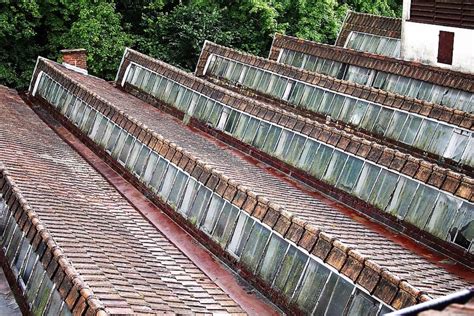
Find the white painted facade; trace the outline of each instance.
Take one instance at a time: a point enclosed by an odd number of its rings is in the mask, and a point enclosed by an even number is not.
[[[404,0],[403,7],[401,46],[401,58],[407,60],[415,61],[440,67],[474,74],[474,29],[460,28],[438,25],[418,23],[409,21],[410,17],[411,0]],[[439,35],[440,31],[454,32],[453,56],[452,65],[449,65],[437,62],[438,53]]]

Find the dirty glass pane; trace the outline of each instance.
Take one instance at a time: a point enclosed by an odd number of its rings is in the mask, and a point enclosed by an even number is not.
[[[255,136],[259,124],[259,120],[258,120],[254,118],[250,118],[250,120],[244,134],[242,141],[248,144],[251,144]]]
[[[334,185],[339,177],[341,173],[346,160],[347,160],[348,155],[337,150],[335,150],[329,163],[325,174],[324,175],[323,180],[332,185]]]
[[[191,209],[188,213],[188,219],[193,225],[197,225],[201,222],[202,218],[205,214],[204,213],[208,206],[212,192],[208,188],[203,185],[201,185],[198,190],[193,204],[192,205]]]
[[[232,110],[229,116],[225,126],[224,130],[229,133],[232,134],[237,124],[240,114],[241,113],[233,110]]]
[[[339,94],[335,94],[335,95],[332,101],[330,112],[328,113],[333,119],[337,119],[338,118],[346,98],[345,96]]]
[[[307,138],[301,135],[297,134],[295,134],[289,146],[285,155],[285,160],[292,165],[295,165],[299,158],[305,142]]]
[[[234,225],[239,214],[239,209],[227,202],[225,202],[224,206],[218,220],[215,228],[213,234],[214,239],[224,248],[233,232]]]
[[[32,305],[31,310],[32,314],[37,315],[42,315],[48,301],[53,285],[53,284],[49,278],[46,273],[44,273],[42,282],[35,299]]]
[[[176,209],[178,204],[179,204],[181,196],[182,196],[188,176],[184,172],[178,171],[178,172],[175,178],[173,186],[170,193],[168,197],[168,203],[172,208]]]
[[[318,301],[323,290],[325,284],[330,274],[330,270],[323,265],[317,262],[316,260],[310,259],[307,267],[304,273],[304,278],[299,286],[297,291],[295,294],[294,299],[298,307],[304,312],[308,315],[310,315]]]
[[[421,125],[422,119],[418,117],[413,115],[409,115],[402,129],[402,131],[398,140],[406,144],[411,145],[417,135]]]
[[[334,93],[327,91],[325,91],[323,97],[321,101],[321,105],[318,110],[321,113],[325,114],[329,114],[331,111],[331,104],[333,99],[335,95]]]
[[[394,112],[395,111],[385,108],[382,107],[377,118],[375,123],[372,129],[372,132],[377,134],[382,135],[384,134],[390,122]]]
[[[382,303],[381,302],[381,306],[382,306],[378,315],[385,315],[391,312],[393,312],[393,309],[386,305]]]
[[[284,158],[283,154],[288,147],[287,144],[289,144],[294,134],[294,133],[285,129],[283,129],[274,152],[274,155],[280,159]]]
[[[354,186],[357,181],[362,169],[363,161],[352,156],[348,156],[347,160],[336,185],[339,188],[347,192],[351,192]]]
[[[438,125],[431,141],[431,143],[428,148],[426,148],[427,151],[438,155],[442,155],[446,149],[453,133],[454,128],[443,124],[438,124]]]
[[[241,211],[240,213],[235,229],[227,249],[236,256],[240,257],[241,252],[248,238],[251,228],[255,221]]]
[[[142,145],[138,140],[136,141],[135,141],[133,145],[129,155],[128,156],[126,164],[127,169],[131,170],[133,167],[138,157],[138,155],[142,146]]]
[[[142,147],[139,154],[137,159],[136,162],[133,167],[133,171],[136,175],[141,176],[145,164],[147,159],[150,152],[150,150],[148,147],[144,146],[142,146]]]
[[[28,257],[28,261],[24,268],[24,269],[21,276],[25,284],[28,282],[32,272],[37,259],[37,256],[33,250],[31,250]]]
[[[222,111],[215,127],[215,128],[219,130],[223,130],[226,124],[226,123],[231,111],[229,108],[225,107],[222,110]]]
[[[281,128],[274,125],[271,125],[270,129],[266,138],[263,146],[263,150],[271,155],[275,154],[273,152],[278,141],[279,140],[282,129]]]
[[[384,210],[387,206],[396,187],[399,175],[389,171],[382,169],[369,198],[369,203],[375,206],[381,210]]]
[[[353,191],[355,195],[365,201],[367,201],[370,194],[380,172],[381,168],[377,166],[373,165],[369,163],[365,163],[362,169],[361,174]]]
[[[298,105],[300,102],[304,89],[304,85],[299,82],[295,83],[297,84],[294,84],[289,96],[288,101],[291,104]]]
[[[244,137],[247,126],[250,119],[249,115],[241,114],[236,125],[235,131],[233,133],[234,136],[240,140]]]
[[[394,215],[400,219],[404,219],[409,209],[412,200],[415,194],[419,184],[415,181],[409,179],[405,177],[400,177],[392,198],[386,210],[390,214]]]
[[[314,315],[325,315],[325,312],[329,304],[331,297],[331,295],[334,289],[339,278],[337,274],[331,272],[331,273],[321,295],[314,313]]]
[[[217,124],[221,115],[222,109],[223,111],[223,106],[220,104],[219,104],[216,102],[213,108],[208,120],[207,120],[213,127],[217,127]]]
[[[433,211],[429,220],[424,229],[425,230],[440,238],[444,240],[446,239],[450,228],[457,211],[460,207],[463,202],[459,199],[450,195],[440,192],[439,196]]]
[[[372,316],[376,316],[379,306],[378,302],[370,296],[362,291],[358,289],[356,289],[355,293],[351,301],[350,306],[347,311],[347,316],[357,316],[361,315]]]
[[[464,201],[457,215],[454,223],[451,228],[449,232],[449,240],[467,249],[474,238],[474,205]]]
[[[274,283],[274,287],[278,289],[290,300],[296,287],[299,281],[301,275],[309,257],[295,247],[291,245],[282,262],[281,267],[276,278]]]
[[[213,195],[210,202],[208,210],[202,224],[201,229],[206,232],[206,233],[211,234],[215,225],[215,223],[220,214],[220,213],[225,201],[219,196],[217,194],[213,194]]]
[[[126,139],[118,157],[119,163],[120,161],[123,165],[125,163],[126,159],[131,148],[133,141],[134,143],[134,138],[133,136],[129,134]]]
[[[354,285],[346,279],[340,276],[335,287],[328,307],[326,311],[326,315],[343,315],[346,307],[351,296],[352,290],[353,292]]]
[[[59,312],[63,301],[62,300],[60,296],[58,291],[54,288],[49,299],[48,305],[45,310],[43,315],[59,315]]]
[[[13,263],[19,272],[24,262],[27,257],[28,251],[31,247],[27,239],[25,238],[23,238],[19,250],[15,258]]]
[[[320,179],[325,173],[327,166],[328,165],[334,149],[330,147],[323,144],[320,144],[320,145],[316,154],[314,158],[314,160],[310,170],[309,171],[310,174]]]
[[[26,293],[27,301],[30,305],[32,303],[35,297],[36,292],[37,292],[43,278],[44,272],[44,270],[40,261],[37,261],[34,267],[31,277],[28,281],[28,282],[26,286]]]
[[[188,180],[182,201],[178,209],[179,212],[183,214],[187,214],[194,200],[194,199],[199,183],[192,178],[190,177],[189,176]]]
[[[175,177],[178,169],[171,164],[169,164],[167,171],[163,180],[163,183],[160,188],[158,194],[164,201],[166,201],[169,194],[173,185]]]
[[[342,109],[337,118],[337,119],[347,123],[349,123],[351,118],[352,113],[354,110],[357,100],[352,98],[347,97],[346,99],[345,97],[344,103]]]
[[[288,247],[288,243],[279,236],[275,234],[272,234],[261,263],[260,263],[257,274],[265,281],[270,284],[271,284],[279,268]]]
[[[253,146],[260,148],[262,147],[268,132],[270,128],[270,124],[266,123],[267,122],[260,121],[260,123],[255,137],[253,141]]]
[[[408,114],[398,111],[394,111],[394,113],[390,123],[389,124],[386,130],[385,135],[386,137],[398,140],[399,137],[402,131],[402,128],[406,120],[407,120]]]
[[[362,121],[360,125],[363,128],[368,131],[372,131],[374,126],[377,121],[376,120],[380,111],[380,106],[379,106],[372,104],[368,104],[368,108],[367,112]]]
[[[244,248],[241,258],[241,262],[251,271],[255,271],[260,260],[270,235],[270,231],[262,225],[257,222],[256,221],[250,233],[249,240],[253,242],[248,242]]]
[[[153,175],[151,179],[150,184],[155,191],[158,191],[161,185],[161,181],[163,177],[167,167],[168,163],[167,161],[161,158],[160,158],[154,170]]]
[[[17,226],[14,232],[12,239],[9,244],[7,249],[6,256],[7,259],[10,264],[12,263],[15,255],[20,245],[21,237],[22,239],[23,234],[19,226]]]
[[[464,152],[468,142],[470,133],[465,132],[458,129],[454,129],[452,135],[451,139],[450,139],[445,151],[444,150],[443,156],[449,159],[452,159],[457,162],[461,159],[462,155]]]
[[[407,215],[406,220],[411,223],[420,228],[424,227],[432,211],[437,199],[439,192],[435,189],[421,184],[413,200]]]
[[[149,183],[151,179],[159,156],[154,152],[153,151],[150,155],[149,159],[148,159],[146,167],[144,171],[142,181],[147,184]]]
[[[421,149],[426,150],[430,144],[436,129],[439,123],[424,119],[422,123],[418,134],[413,144],[413,146],[418,148]]]
[[[468,165],[473,166],[474,164],[474,137],[471,137],[467,145],[463,155],[461,159],[461,162]]]
[[[325,91],[321,89],[317,88],[314,88],[313,91],[312,95],[311,95],[307,105],[307,108],[315,112],[318,112],[320,107],[322,106],[323,97],[325,93]]]
[[[315,157],[316,152],[320,144],[308,138],[305,144],[300,157],[296,165],[297,167],[306,171],[310,168],[313,161]]]
[[[368,107],[368,103],[364,102],[365,101],[358,100],[356,104],[355,105],[350,118],[349,123],[355,125],[355,126],[359,126],[366,112]]]

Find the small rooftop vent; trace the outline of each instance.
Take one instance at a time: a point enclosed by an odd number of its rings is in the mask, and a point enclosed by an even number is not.
[[[62,64],[66,67],[72,70],[85,74],[87,74],[87,53],[86,49],[81,48],[79,49],[64,49],[60,51],[63,63]]]

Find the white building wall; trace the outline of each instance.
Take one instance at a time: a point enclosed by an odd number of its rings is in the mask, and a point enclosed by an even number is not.
[[[409,21],[411,0],[404,0],[401,45],[401,58],[407,60],[415,61],[440,67],[474,74],[474,30],[470,29],[459,28],[437,25],[417,23]],[[437,62],[439,38],[439,31],[454,32],[453,58],[452,65],[449,65]]]

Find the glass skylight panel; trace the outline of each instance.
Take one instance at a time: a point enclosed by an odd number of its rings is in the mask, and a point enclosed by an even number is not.
[[[385,37],[372,34],[356,32],[351,32],[347,41],[344,47],[357,50],[386,56],[395,57],[399,58],[400,52],[400,39]]]
[[[257,274],[265,281],[270,284],[275,277],[277,272],[289,246],[287,242],[281,237],[274,233],[271,236],[260,263],[259,268]]]
[[[283,48],[278,62],[290,65],[310,71],[361,84],[426,101],[431,102],[458,109],[472,114],[474,110],[474,95],[471,93],[451,88],[438,86],[428,82],[375,70],[348,64],[342,64],[336,61],[329,60]],[[399,55],[400,45],[398,40],[394,39],[382,38],[383,45],[378,46],[375,52],[382,55],[384,51],[393,51]],[[294,63],[292,59],[285,58],[290,54],[300,55],[305,58],[306,62],[299,66]],[[356,41],[349,36],[348,45],[364,44],[367,40],[365,36],[353,35],[356,37]],[[326,65],[332,63],[330,70]],[[367,47],[372,48],[371,44],[368,42]]]
[[[266,228],[262,225],[256,222],[251,230],[249,238],[252,242],[248,242],[245,247],[242,254],[241,258],[241,262],[251,271],[255,271],[260,260],[270,235],[270,230]]]
[[[202,230],[208,234],[212,234],[214,227],[222,209],[224,205],[224,201],[221,197],[214,193],[211,199],[208,210],[201,226]]]
[[[423,230],[430,218],[437,196],[424,198],[424,201],[409,201],[420,188],[429,188],[436,194],[440,191],[433,189],[426,185],[409,179],[402,175],[387,176],[386,169],[381,173],[380,168],[371,163],[338,150],[302,135],[263,120],[238,111],[167,79],[166,81],[159,75],[153,76],[148,76],[167,86],[170,93],[172,86],[176,86],[176,97],[173,102],[179,102],[179,106],[190,115],[199,114],[202,121],[216,125],[220,122],[219,128],[248,144],[252,144],[269,154],[286,161],[290,164],[306,170],[317,178],[332,183],[350,193],[378,205],[381,209],[396,215],[400,218],[406,217],[411,220],[410,213],[421,212],[426,219],[415,224]],[[214,216],[208,218],[208,229],[213,230],[212,234],[224,247],[231,238],[229,249],[239,258],[244,245],[234,238],[234,234],[226,236],[221,235],[222,229],[232,232],[237,220],[236,232],[238,235],[238,229],[243,229],[242,225],[253,225],[241,222],[238,209],[228,204],[218,211],[215,228],[210,228]],[[160,158],[157,163],[157,155],[151,153],[143,173],[143,181],[157,191],[160,187],[168,162]],[[180,212],[187,215],[193,204],[199,186],[196,181],[189,178],[187,185],[179,184],[182,189],[177,191],[177,196],[183,195],[182,202],[172,202],[180,205]],[[409,133],[413,134],[412,139],[416,139],[422,121],[417,117],[419,123],[413,125],[413,120],[406,119],[403,137],[408,138]],[[126,141],[131,136],[122,130],[115,146],[116,154],[124,152]],[[202,207],[196,220],[196,225],[204,224],[207,217],[208,202],[206,207]],[[346,115],[345,106],[355,104],[339,97],[333,98],[333,103],[344,103],[339,116]],[[395,119],[395,114],[382,114],[381,109],[376,116],[385,115],[384,121],[389,126]],[[355,108],[361,103],[361,119],[365,116],[367,106],[365,102],[357,102]],[[389,192],[380,192],[373,186],[377,182],[377,187],[383,186],[390,187]],[[170,193],[166,193],[170,200],[174,185],[178,186],[177,180],[173,180]],[[310,100],[314,94],[315,90],[306,93],[305,99]],[[128,145],[127,158],[131,156],[133,142]],[[419,210],[421,205],[427,205],[427,211]],[[411,132],[410,124],[417,128]],[[210,202],[211,194],[205,198]],[[94,109],[92,117],[96,121]],[[433,219],[433,224],[441,221]],[[461,199],[453,197],[457,202]],[[177,103],[170,105],[178,107]],[[42,91],[41,84],[38,91]]]
[[[287,252],[284,259],[281,264],[280,268],[275,279],[273,286],[278,289],[289,299],[291,298],[294,291],[299,281],[302,272],[308,260],[308,256],[291,244]]]

